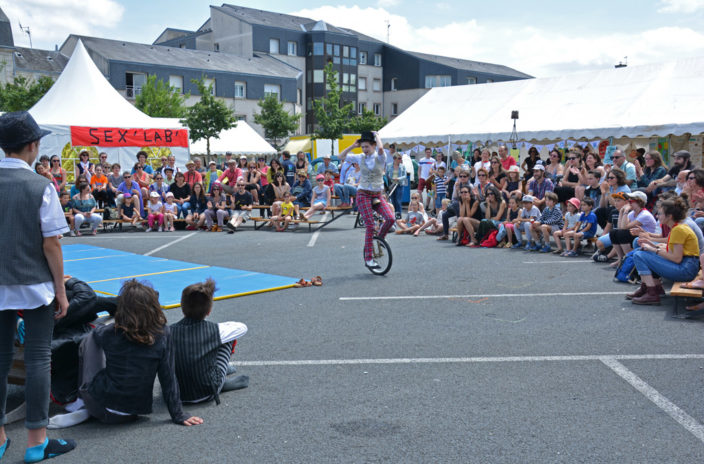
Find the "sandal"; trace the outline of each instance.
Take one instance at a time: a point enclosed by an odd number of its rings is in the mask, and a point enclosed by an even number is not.
[[[443,235],[435,240],[440,241],[445,241],[449,239],[450,238],[446,235]]]
[[[694,281],[686,283],[681,284],[680,287],[685,289],[700,290],[704,290],[704,280],[700,279]]]
[[[311,279],[311,284],[315,286],[322,286],[322,279],[319,275]]]
[[[307,282],[303,279],[301,278],[298,282],[294,283],[294,287],[297,288],[305,287]]]
[[[687,306],[684,308],[688,311],[696,311],[704,309],[704,303],[699,303],[699,304],[692,306]]]

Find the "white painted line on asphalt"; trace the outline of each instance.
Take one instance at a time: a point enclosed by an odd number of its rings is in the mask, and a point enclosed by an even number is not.
[[[523,261],[523,264],[562,264],[583,263],[591,263],[595,261],[591,260],[580,260],[568,259],[570,260],[548,261]]]
[[[704,354],[644,354],[642,355],[576,355],[554,356],[520,356],[498,357],[467,357],[445,358],[391,358],[369,359],[340,359],[318,360],[282,360],[260,361],[239,361],[234,363],[240,366],[304,366],[382,364],[429,364],[452,363],[490,363],[513,362],[563,362],[586,361],[601,361],[605,359],[622,360],[665,360],[688,359],[704,359]]]
[[[320,233],[320,228],[313,233],[313,234],[307,246],[308,247],[314,247]],[[326,211],[323,216],[322,221],[323,222],[327,221],[328,219],[328,212]]]
[[[188,238],[196,234],[198,232],[193,232],[191,233],[183,236],[166,244],[156,248],[148,252],[144,253],[144,256],[149,256],[153,254],[175,244]]]
[[[380,300],[397,300],[420,299],[468,299],[477,298],[513,298],[536,297],[567,296],[588,296],[611,295],[625,295],[624,291],[618,292],[597,292],[549,293],[531,293],[509,294],[481,294],[459,295],[424,295],[414,296],[410,295],[398,296],[380,296],[358,297],[339,297],[340,301]]]
[[[698,439],[704,443],[704,426],[644,381],[618,361],[612,357],[605,357],[600,360],[613,371],[627,382],[681,425]]]

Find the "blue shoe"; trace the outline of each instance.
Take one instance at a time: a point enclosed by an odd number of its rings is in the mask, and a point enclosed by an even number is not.
[[[72,440],[50,439],[46,438],[43,444],[28,448],[26,450],[24,458],[25,463],[35,463],[67,453],[76,447],[76,442]]]
[[[9,447],[10,443],[10,441],[9,437],[7,437],[5,443],[1,446],[0,447],[0,459],[2,459],[2,458]]]
[[[524,247],[524,251],[531,251],[531,245],[529,241]]]
[[[540,249],[539,252],[542,253],[550,253],[552,250],[550,246],[548,245],[546,245]]]
[[[538,251],[542,248],[541,247],[538,243],[535,243],[530,247],[530,251]]]
[[[519,241],[510,248],[514,249],[518,249],[523,247],[523,243],[520,241]]]
[[[569,251],[563,256],[570,257],[577,257],[579,256],[577,252],[573,251]]]

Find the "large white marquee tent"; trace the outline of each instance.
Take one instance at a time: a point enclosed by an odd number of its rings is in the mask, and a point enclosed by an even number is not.
[[[486,84],[433,88],[379,132],[385,143],[395,143],[404,148],[418,144],[436,146],[459,144],[509,141],[512,129],[511,111],[518,110],[520,118],[517,122],[518,141],[545,144],[563,140],[646,139],[656,137],[704,134],[704,58],[692,58],[663,63],[581,73],[557,77],[532,79]]]
[[[110,162],[118,161],[124,168],[135,162],[135,154],[143,146],[168,146],[177,159],[177,164],[183,166],[189,155],[188,130],[180,125],[177,120],[151,117],[143,113],[123,98],[104,77],[90,57],[80,40],[65,68],[51,89],[29,111],[41,127],[51,130],[51,134],[42,139],[40,154],[52,155],[61,153],[66,144],[86,146],[95,146],[98,150],[108,152]]]

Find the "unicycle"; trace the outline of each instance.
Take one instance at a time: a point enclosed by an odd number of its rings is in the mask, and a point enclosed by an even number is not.
[[[367,267],[374,275],[384,275],[391,269],[392,263],[392,253],[389,244],[383,239],[375,235],[372,240],[372,258],[376,261],[379,266],[378,268],[373,268]]]

